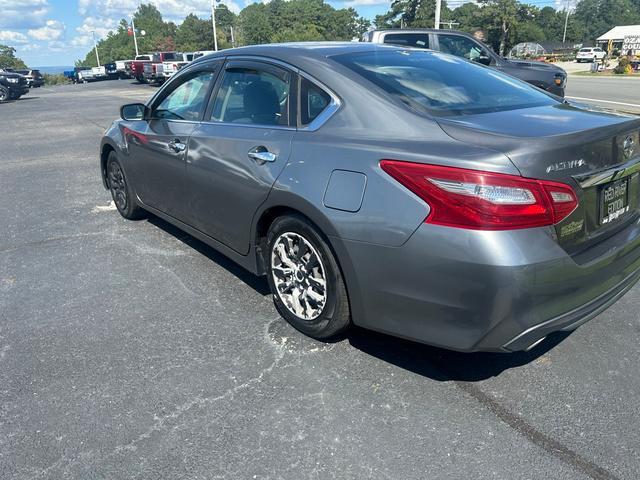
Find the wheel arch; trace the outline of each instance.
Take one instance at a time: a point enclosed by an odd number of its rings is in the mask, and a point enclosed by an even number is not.
[[[266,247],[266,238],[269,227],[277,218],[288,215],[294,215],[301,216],[317,229],[318,233],[324,238],[334,257],[342,275],[347,295],[347,300],[350,306],[352,320],[359,317],[363,309],[354,293],[358,291],[357,278],[354,274],[354,267],[338,235],[329,218],[316,207],[292,193],[287,191],[287,198],[290,194],[296,201],[272,202],[265,204],[255,216],[254,229],[252,237],[254,244],[256,263],[256,274],[261,275],[267,274],[264,254]]]

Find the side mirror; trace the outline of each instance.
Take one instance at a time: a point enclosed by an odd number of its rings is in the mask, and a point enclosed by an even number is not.
[[[121,119],[129,121],[143,120],[147,117],[147,113],[148,109],[146,105],[139,103],[134,103],[132,104],[127,104],[122,106],[120,110]]]
[[[480,56],[475,59],[475,61],[482,64],[487,66],[491,65],[491,59],[488,55],[484,54],[481,54]]]

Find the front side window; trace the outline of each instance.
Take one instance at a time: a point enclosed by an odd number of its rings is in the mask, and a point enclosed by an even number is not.
[[[496,70],[487,68],[441,53],[408,49],[406,50],[379,50],[368,52],[337,55],[330,57],[379,87],[388,95],[416,110],[436,115],[459,115],[490,112],[557,104],[556,100],[523,82]]]
[[[482,47],[472,40],[466,37],[459,35],[450,35],[444,34],[438,36],[439,45],[439,49],[441,52],[450,54],[470,60],[476,60],[484,54],[486,55]]]
[[[287,126],[289,122],[289,94],[290,74],[284,71],[278,72],[253,68],[237,68],[233,67],[226,70],[215,100],[211,120],[217,122],[274,126]]]
[[[429,48],[429,34],[425,33],[393,33],[391,34],[386,34],[384,38],[384,43],[402,46],[420,48]]]
[[[196,121],[200,120],[201,115],[206,105],[207,96],[214,76],[213,72],[208,71],[199,73],[182,83],[167,95],[154,110],[153,117],[159,119],[183,120]]]
[[[300,91],[300,121],[302,125],[307,125],[322,113],[331,102],[331,96],[321,88],[305,78],[301,76]]]

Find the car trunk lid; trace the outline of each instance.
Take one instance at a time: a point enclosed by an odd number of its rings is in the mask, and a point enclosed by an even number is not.
[[[638,217],[640,189],[640,118],[616,114],[600,110],[588,110],[564,104],[437,119],[443,130],[452,137],[462,141],[497,150],[505,154],[524,177],[550,180],[571,184],[581,201],[576,210],[555,227],[559,243],[570,253],[579,252],[607,238]]]

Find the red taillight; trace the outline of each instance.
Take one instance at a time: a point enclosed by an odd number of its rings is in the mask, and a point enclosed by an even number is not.
[[[424,222],[460,228],[484,230],[502,230],[538,227],[556,224],[568,216],[578,205],[577,195],[569,185],[549,181],[530,179],[512,175],[391,160],[381,160],[380,165],[383,170],[430,205],[431,210]]]

